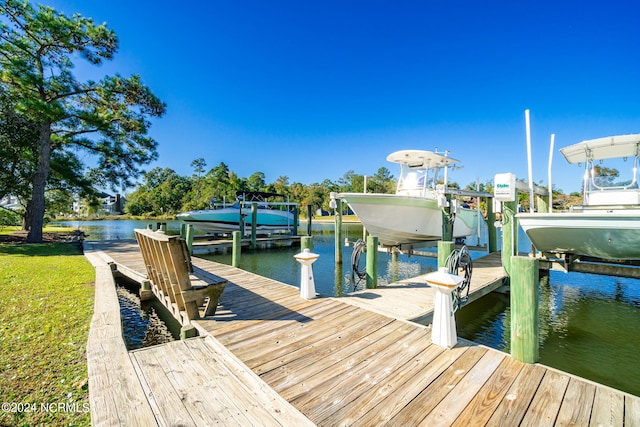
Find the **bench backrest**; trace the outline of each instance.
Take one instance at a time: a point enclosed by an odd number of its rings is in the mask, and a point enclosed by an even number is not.
[[[158,232],[147,229],[134,229],[135,233],[150,279],[173,303],[177,304],[180,310],[184,310],[185,304],[182,292],[192,288],[189,275],[192,270],[190,257],[185,241],[178,236],[168,236],[162,232]]]

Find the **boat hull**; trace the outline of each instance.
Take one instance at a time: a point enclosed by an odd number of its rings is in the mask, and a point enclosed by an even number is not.
[[[222,208],[224,209],[204,210],[194,211],[178,214],[177,218],[187,223],[204,232],[211,233],[228,233],[240,230],[240,216],[244,217],[245,232],[250,233],[252,226],[252,221],[251,208],[243,208],[241,213],[239,208]],[[268,209],[258,209],[257,213],[256,230],[261,233],[287,232],[294,227],[294,217],[291,212]]]
[[[442,210],[434,199],[421,197],[414,197],[392,194],[356,193],[342,193],[339,197],[347,202],[369,233],[373,236],[378,237],[380,243],[389,246],[437,240],[442,239]],[[478,218],[478,211],[466,208],[459,208],[454,222],[453,233],[453,238],[461,238],[477,234]]]
[[[518,222],[534,245],[536,249],[544,253],[556,253],[586,256],[610,260],[640,260],[640,210],[636,209],[614,210],[583,211],[563,213],[530,213],[517,215]]]

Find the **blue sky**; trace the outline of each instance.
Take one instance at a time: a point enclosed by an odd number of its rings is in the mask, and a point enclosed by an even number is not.
[[[338,179],[349,170],[369,176],[385,165],[397,177],[397,168],[384,160],[390,152],[402,149],[447,150],[465,166],[450,175],[460,185],[491,180],[496,173],[513,172],[519,177],[527,178],[524,110],[530,108],[535,180],[546,183],[550,134],[557,134],[552,181],[566,193],[579,190],[581,169],[567,164],[556,149],[590,138],[640,132],[640,3],[629,1],[486,1],[198,1],[194,2],[50,0],[42,2],[68,14],[78,13],[108,24],[119,35],[120,47],[113,61],[91,72],[102,74],[137,74],[168,105],[165,117],[155,120],[150,133],[159,143],[159,160],[150,166],[170,167],[185,176],[194,173],[189,163],[202,156],[210,168],[224,162],[234,171],[245,178],[257,171],[264,172],[269,183],[284,175],[292,182],[311,183]],[[78,66],[78,75],[88,71]]]

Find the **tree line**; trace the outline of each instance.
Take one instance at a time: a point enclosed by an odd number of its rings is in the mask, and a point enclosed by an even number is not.
[[[235,200],[237,191],[258,191],[279,194],[289,201],[299,203],[304,213],[307,206],[311,206],[314,212],[319,209],[329,211],[330,192],[364,192],[365,176],[350,170],[335,182],[327,179],[319,183],[305,184],[297,182],[291,183],[287,176],[279,176],[274,182],[267,183],[264,172],[256,172],[247,177],[240,177],[223,162],[206,171],[206,160],[199,158],[190,163],[195,172],[190,176],[182,176],[170,168],[155,168],[144,174],[140,185],[132,192],[126,195],[125,213],[137,216],[149,216],[170,215],[185,211],[209,208],[212,204],[226,202],[231,203]],[[380,167],[375,174],[366,177],[367,192],[392,193],[396,188],[396,181],[390,171],[385,167]]]

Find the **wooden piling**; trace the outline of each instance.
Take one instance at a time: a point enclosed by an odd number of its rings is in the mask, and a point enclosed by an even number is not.
[[[255,250],[257,246],[257,214],[258,206],[257,202],[252,202],[251,207],[251,250]]]
[[[452,241],[438,241],[437,245],[438,257],[438,268],[442,267],[446,267],[446,261],[450,254],[454,251],[455,247],[455,243]]]
[[[493,253],[497,251],[497,230],[495,225],[496,219],[493,203],[494,199],[487,197],[486,200],[487,217],[488,245],[488,252]]]
[[[447,206],[442,208],[442,241],[453,241],[453,218],[451,212],[451,205],[452,201],[451,194],[446,194]]]
[[[190,254],[193,254],[193,245],[194,235],[195,231],[193,225],[189,224],[187,224],[185,228],[185,235],[184,237]]]
[[[293,208],[293,222],[291,231],[291,235],[297,236],[298,234],[298,226],[300,214],[298,207],[297,206]]]
[[[377,288],[378,280],[378,238],[370,235],[367,237],[366,264],[366,288]]]
[[[232,266],[239,268],[240,264],[241,250],[242,240],[242,236],[240,231],[234,231],[232,234],[233,238],[232,257]]]
[[[343,247],[342,236],[342,199],[336,199],[335,220],[335,264],[342,264]]]
[[[312,205],[308,204],[307,207],[307,234],[309,237],[312,233],[312,225],[313,209]]]
[[[243,213],[244,206],[244,202],[240,202],[239,216],[239,230],[241,234],[242,238],[244,236],[245,232],[245,216]]]
[[[548,209],[550,208],[548,201],[549,201],[549,196],[545,197],[536,194],[535,199],[535,205],[537,212],[542,213],[552,212]]]
[[[503,202],[502,213],[502,257],[503,265],[508,276],[510,277],[512,272],[511,261],[511,257],[517,254],[518,242],[517,235],[518,231],[517,224],[517,220],[515,216],[517,209],[517,201],[512,202]]]
[[[312,236],[302,236],[300,242],[301,247],[301,251],[303,251],[308,248],[310,252],[313,252],[313,240]]]
[[[511,320],[511,357],[526,363],[536,363],[539,356],[538,342],[539,338],[538,323],[538,315],[539,311],[538,304],[539,262],[536,258],[519,256],[511,256],[512,273],[511,278],[510,306]]]

